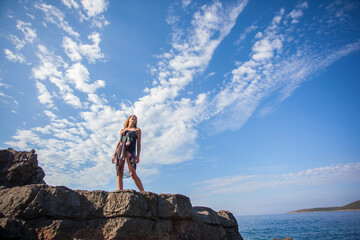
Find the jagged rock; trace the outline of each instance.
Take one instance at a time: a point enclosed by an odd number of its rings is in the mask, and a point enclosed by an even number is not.
[[[192,206],[189,198],[185,196],[178,194],[160,194],[158,198],[158,216],[161,218],[179,220],[188,220],[193,218],[192,214],[193,214],[192,210]]]
[[[217,212],[217,214],[218,218],[224,230],[225,230],[227,239],[238,239],[239,231],[237,222],[235,218],[231,212],[223,210],[221,210]]]
[[[195,215],[195,219],[196,219],[201,222],[211,225],[215,225],[217,226],[221,225],[216,212],[210,208],[206,207],[201,207],[195,206],[197,207],[193,207],[193,208]]]
[[[228,239],[239,239],[238,236],[239,235],[237,222],[232,213],[231,212],[222,210],[218,212],[216,212],[210,208],[206,207],[193,207],[195,220],[202,223],[203,227],[209,229],[206,231],[202,231],[202,239],[210,239],[212,235],[212,237],[216,236],[215,240],[216,239],[222,239],[226,237]],[[212,226],[210,228],[207,226]]]
[[[236,220],[230,212],[226,211],[216,212],[208,207],[192,207],[189,197],[178,194],[157,194],[150,192],[137,192],[133,190],[113,191],[115,192],[97,191],[73,190],[63,186],[51,186],[44,184],[32,184],[35,178],[38,183],[39,178],[21,177],[14,181],[7,177],[10,171],[1,171],[1,185],[5,187],[0,188],[0,239],[7,239],[132,239],[182,239],[186,240],[199,239],[243,239],[239,233]],[[17,152],[9,148],[8,150],[0,150],[0,158],[1,169],[16,169],[20,161],[31,162],[33,172],[27,171],[20,176],[34,176],[38,170],[36,155],[34,151],[28,152]]]
[[[44,180],[45,174],[41,167],[38,166],[37,155],[33,149],[29,152],[18,152],[10,148],[9,148],[5,150],[0,150],[0,185],[8,187],[25,185],[28,184],[45,184]]]

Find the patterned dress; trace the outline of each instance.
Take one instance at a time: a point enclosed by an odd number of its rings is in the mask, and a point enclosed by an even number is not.
[[[136,165],[135,161],[136,155],[136,147],[137,135],[136,131],[125,130],[121,135],[120,138],[120,143],[116,151],[116,167],[120,170],[125,165],[126,161],[126,157],[128,156],[130,164],[136,169]],[[130,177],[130,175],[127,171],[127,169],[124,171],[126,171],[123,177],[126,178]]]

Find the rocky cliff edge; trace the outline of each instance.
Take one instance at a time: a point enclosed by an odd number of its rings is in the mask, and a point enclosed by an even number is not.
[[[44,171],[38,166],[37,156],[34,150],[27,152],[19,152],[12,149],[0,150],[0,239],[7,239],[132,239],[207,239],[242,239],[238,229],[237,221],[231,212],[222,210],[217,212],[207,207],[192,207],[189,197],[178,194],[157,194],[150,192],[138,192],[133,190],[113,191],[115,192],[97,191],[73,190],[63,186],[51,186],[46,184],[43,179],[45,175]]]

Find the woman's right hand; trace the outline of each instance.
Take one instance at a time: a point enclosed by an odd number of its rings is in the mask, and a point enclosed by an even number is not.
[[[114,165],[115,161],[115,154],[112,158],[112,162]]]

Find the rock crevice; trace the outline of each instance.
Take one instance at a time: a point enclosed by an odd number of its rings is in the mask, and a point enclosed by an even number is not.
[[[0,239],[155,239],[243,239],[238,231],[238,225],[232,213],[225,211],[217,212],[207,207],[192,207],[189,197],[179,194],[158,194],[150,192],[138,192],[133,190],[113,191],[115,192],[97,191],[73,190],[63,186],[51,186],[46,184],[43,179],[45,175],[44,171],[38,166],[37,157],[34,150],[27,152],[18,152],[12,149],[0,150]]]

